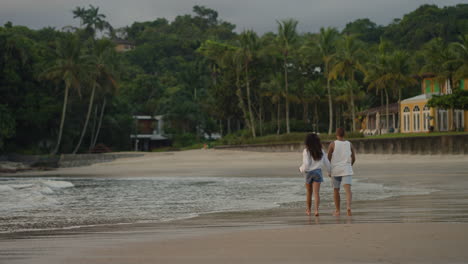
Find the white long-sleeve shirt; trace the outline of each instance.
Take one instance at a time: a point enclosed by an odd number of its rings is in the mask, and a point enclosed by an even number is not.
[[[308,172],[317,169],[321,168],[324,166],[327,170],[329,172],[331,171],[331,167],[326,153],[322,150],[323,154],[322,159],[318,161],[314,160],[307,149],[304,149],[303,154],[303,162],[299,169],[302,173]]]

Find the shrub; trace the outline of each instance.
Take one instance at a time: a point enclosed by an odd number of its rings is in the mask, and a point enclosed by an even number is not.
[[[173,137],[173,143],[174,141],[173,147],[176,148],[181,148],[193,145],[197,143],[198,143],[196,135],[189,133],[184,133],[182,134],[175,134]]]

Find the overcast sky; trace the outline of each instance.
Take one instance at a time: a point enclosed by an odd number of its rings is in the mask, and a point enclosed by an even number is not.
[[[194,5],[202,5],[218,11],[220,19],[236,24],[238,32],[244,29],[253,29],[258,32],[276,31],[276,20],[288,18],[294,18],[300,21],[298,27],[301,32],[317,32],[319,28],[331,26],[341,29],[349,22],[359,18],[368,18],[380,25],[386,25],[396,18],[400,18],[423,4],[436,4],[440,7],[462,3],[468,3],[468,0],[0,0],[0,24],[2,25],[9,21],[16,25],[24,25],[36,29],[48,26],[59,28],[69,25],[78,25],[78,21],[73,19],[72,10],[77,6],[86,6],[90,4],[100,7],[100,11],[107,16],[107,20],[116,28],[132,24],[135,21],[149,21],[162,17],[172,21],[175,16],[190,13]]]

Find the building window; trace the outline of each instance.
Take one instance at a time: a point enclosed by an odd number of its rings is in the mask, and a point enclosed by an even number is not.
[[[413,132],[418,132],[420,131],[420,127],[421,119],[420,121],[421,112],[419,106],[415,106],[413,109]]]
[[[426,104],[423,109],[423,131],[429,131],[430,119],[430,109]]]
[[[454,111],[454,115],[456,130],[458,130],[459,131],[464,129],[464,111],[462,110],[456,110]]]
[[[440,93],[440,86],[438,82],[435,82],[434,85],[434,92],[436,93]]]
[[[408,132],[410,131],[410,111],[409,107],[405,107],[403,113],[403,131]]]
[[[447,110],[441,109],[439,110],[438,111],[438,125],[439,131],[448,131],[448,114]]]
[[[425,80],[425,92],[426,94],[431,93],[431,81],[429,80]]]

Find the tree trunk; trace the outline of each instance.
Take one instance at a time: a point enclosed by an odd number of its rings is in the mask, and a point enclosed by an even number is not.
[[[311,122],[309,122],[308,113],[308,103],[307,101],[303,101],[303,121],[307,124]]]
[[[352,87],[351,89],[351,105],[352,121],[352,132],[355,132],[356,128],[355,123],[355,112],[354,95]]]
[[[286,122],[286,133],[288,134],[290,133],[289,114],[289,110],[288,87],[288,83],[287,64],[287,58],[285,55],[284,60],[284,67],[285,85],[285,100],[286,100],[285,104]]]
[[[327,73],[327,89],[328,95],[329,113],[329,125],[328,134],[331,135],[333,130],[333,108],[331,92],[330,81]],[[327,71],[328,73],[328,65],[326,65]]]
[[[335,107],[336,118],[335,119],[335,130],[337,130],[340,126],[341,119],[342,117],[340,112],[340,108],[341,104],[337,104],[339,105]]]
[[[104,112],[106,105],[107,100],[105,97],[104,100],[101,111],[98,126],[95,135],[93,143],[91,149],[95,147],[97,142],[98,137],[100,132],[101,127],[104,114]]]
[[[402,90],[400,86],[398,89],[398,113],[399,113],[401,114],[398,116],[402,117],[402,113],[400,113],[401,110],[401,98]],[[400,129],[400,125],[401,121],[399,117],[398,122],[396,122],[397,126],[396,124],[398,130],[400,130],[397,132],[401,133]]]
[[[388,134],[389,126],[389,99],[388,92],[385,88],[384,91],[385,89],[386,103],[386,126],[387,132]]]
[[[92,109],[94,97],[95,92],[96,84],[93,84],[93,86],[90,101],[86,118],[84,126],[78,143],[74,150],[72,154],[76,154],[80,147],[83,139],[86,132]]]
[[[340,111],[341,119],[342,122],[341,127],[342,127],[346,130],[347,129],[346,126],[346,119],[343,115],[345,112],[344,104],[342,104],[341,107]]]
[[[448,115],[452,117],[452,119],[451,117],[452,122],[449,122],[450,126],[449,130],[451,131],[455,131],[457,130],[456,126],[456,122],[455,113],[453,108],[451,108],[449,109],[449,113]],[[452,74],[450,74],[448,80],[448,85],[452,91],[452,94],[453,92],[452,88],[453,90]]]
[[[383,105],[383,92],[381,92],[381,107],[379,107],[379,115],[380,117],[382,116],[381,109]],[[381,132],[381,118],[380,118],[378,124],[377,123],[378,129],[378,133],[379,135],[383,134]]]
[[[355,116],[355,108],[354,93],[352,83],[353,85],[355,81],[354,74],[355,73],[351,73],[351,80],[352,82],[350,88],[351,99],[351,103],[352,123],[352,132],[354,132],[356,131]]]
[[[277,135],[281,134],[280,133],[281,124],[280,123],[280,111],[281,113],[280,109],[281,111],[280,106],[280,101],[278,101],[277,114]]]
[[[239,102],[239,107],[240,107],[243,114],[245,124],[246,128],[250,130],[250,122],[247,115],[247,112],[244,101],[243,102],[242,90],[240,84],[240,75],[237,71],[236,76],[236,85],[237,89],[236,94],[238,98]]]
[[[223,124],[222,120],[219,120],[219,124],[220,134],[222,137],[223,133]]]
[[[314,108],[314,120],[315,128],[315,132],[319,132],[318,125],[319,121],[318,108],[318,104],[316,101]]]
[[[63,132],[63,128],[66,114],[67,105],[68,101],[69,87],[67,84],[65,88],[64,102],[62,112],[61,121],[59,129],[59,133],[56,146],[55,147],[51,154],[52,155],[56,155],[59,149]]]
[[[96,105],[95,108],[93,119],[93,123],[91,131],[92,135],[91,133],[91,138],[90,142],[89,149],[92,149],[95,136],[96,126],[98,111],[98,105]]]
[[[264,118],[263,107],[263,101],[261,97],[260,96],[259,102],[260,106],[259,104],[259,124],[260,136],[263,136],[263,122]]]
[[[246,63],[245,66],[245,74],[246,82],[247,98],[249,115],[250,125],[251,123],[250,127],[252,132],[252,135],[255,139],[256,135],[255,126],[251,103],[250,88],[249,74],[248,69],[248,63]]]

